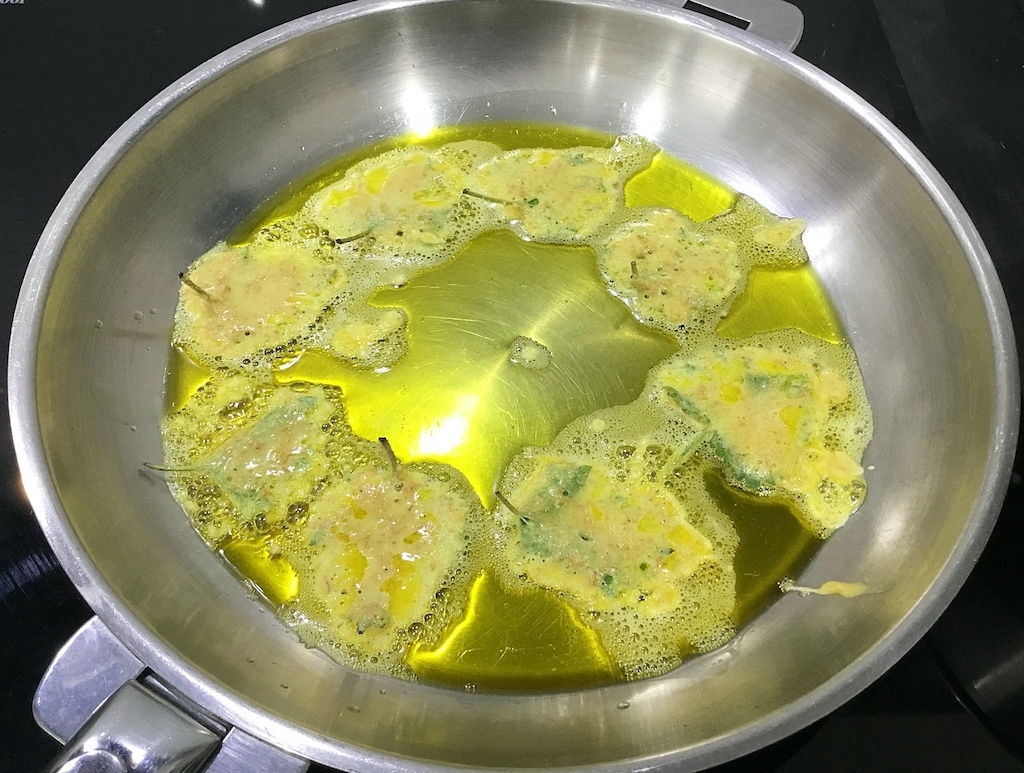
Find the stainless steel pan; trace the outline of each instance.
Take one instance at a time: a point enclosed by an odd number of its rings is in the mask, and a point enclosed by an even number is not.
[[[91,679],[94,703],[148,665],[170,693],[171,704],[206,707],[213,740],[233,727],[212,769],[268,770],[310,759],[356,771],[555,767],[695,769],[738,756],[792,732],[840,705],[889,667],[924,633],[963,582],[993,525],[1008,478],[1020,408],[1017,368],[1007,308],[986,250],[955,196],[919,152],[872,108],[832,79],[775,46],[657,3],[607,0],[476,0],[417,2],[371,0],[308,17],[237,46],[185,77],[144,107],[104,145],[68,191],[38,244],[19,300],[10,355],[10,407],[25,487],[59,559],[100,619],[77,639],[41,689],[37,707],[66,737],[84,720],[77,702],[59,697],[67,682]],[[178,273],[269,195],[338,154],[375,138],[452,122],[553,121],[613,132],[639,131],[778,212],[807,218],[807,250],[833,296],[862,364],[877,429],[867,454],[869,496],[862,510],[824,546],[802,579],[806,585],[837,578],[862,582],[875,592],[857,599],[784,597],[725,647],[657,679],[586,691],[517,696],[462,693],[353,672],[306,648],[242,587],[194,533],[162,481],[139,466],[161,456],[158,423]],[[81,655],[116,640],[125,646],[101,664]],[[240,761],[249,748],[264,767]]]

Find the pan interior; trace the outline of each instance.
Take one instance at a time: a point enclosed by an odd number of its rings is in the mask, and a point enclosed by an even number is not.
[[[348,769],[383,769],[382,754],[444,764],[529,767],[680,761],[694,768],[741,753],[805,724],[863,686],[921,635],[967,571],[954,567],[976,537],[985,537],[996,508],[984,499],[1006,386],[999,359],[1010,346],[993,338],[993,303],[978,281],[986,262],[932,197],[933,181],[919,177],[876,126],[803,69],[687,22],[624,5],[525,1],[424,3],[386,9],[356,5],[295,24],[294,34],[261,46],[228,68],[209,67],[200,88],[184,90],[84,184],[95,188],[41,259],[55,266],[38,328],[35,385],[44,462],[63,511],[40,512],[49,535],[67,534],[61,557],[100,614],[161,673],[232,721],[299,753]],[[865,583],[872,592],[854,599],[785,597],[726,647],[660,678],[586,691],[515,697],[459,693],[353,672],[310,650],[251,597],[194,533],[162,480],[141,465],[161,458],[159,420],[179,271],[235,228],[261,202],[339,154],[375,139],[458,122],[549,121],[614,133],[639,132],[782,215],[804,217],[811,261],[829,289],[860,360],[877,427],[867,454],[869,496],[864,506],[820,551],[801,584],[838,580]]]

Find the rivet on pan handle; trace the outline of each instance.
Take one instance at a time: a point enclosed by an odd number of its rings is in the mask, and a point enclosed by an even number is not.
[[[803,15],[799,8],[784,0],[687,0],[681,5],[684,10],[699,14],[721,26],[726,25],[741,29],[785,50],[794,51],[803,33]]]

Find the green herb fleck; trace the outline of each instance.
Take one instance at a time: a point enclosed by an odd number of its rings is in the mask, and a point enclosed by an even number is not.
[[[665,393],[675,402],[684,413],[702,424],[709,424],[710,420],[689,398],[685,396],[673,387],[665,386]]]

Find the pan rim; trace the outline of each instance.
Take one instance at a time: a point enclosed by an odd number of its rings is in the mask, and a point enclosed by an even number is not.
[[[50,477],[38,421],[35,387],[35,354],[40,334],[41,312],[65,240],[97,186],[143,133],[188,96],[229,69],[301,35],[359,17],[417,5],[447,4],[453,0],[358,0],[354,3],[302,17],[238,44],[183,76],[144,105],[107,140],[74,180],[45,227],[31,259],[15,310],[8,367],[9,402],[16,452],[25,487],[44,532],[65,571],[99,617],[141,660],[168,678],[189,697],[213,709],[230,722],[285,749],[335,766],[358,765],[367,770],[393,770],[395,765],[378,752],[369,760],[357,746],[342,750],[343,744],[268,715],[239,694],[226,695],[213,679],[167,649],[116,596],[81,547]],[[880,676],[924,634],[963,584],[993,528],[1009,479],[1019,426],[1020,392],[1016,350],[1007,303],[985,246],[959,200],[923,154],[867,102],[834,79],[794,55],[779,50],[739,30],[725,30],[691,14],[650,1],[631,3],[626,0],[544,0],[562,5],[599,6],[695,27],[764,56],[822,91],[868,127],[911,171],[954,231],[981,292],[988,317],[996,362],[992,455],[962,538],[932,582],[930,593],[923,596],[886,637],[832,679],[794,703],[729,736],[711,740],[686,753],[687,763],[711,764],[729,759],[779,739],[833,710]],[[629,761],[646,766],[677,763],[678,751]],[[402,760],[404,770],[442,770],[448,767],[422,761]],[[587,769],[618,769],[622,763]]]

